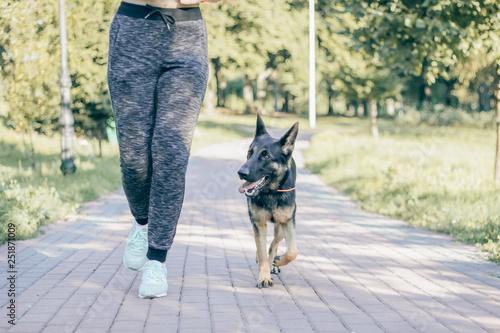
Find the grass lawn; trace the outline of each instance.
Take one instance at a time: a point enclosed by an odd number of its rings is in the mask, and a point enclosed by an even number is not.
[[[380,141],[374,142],[368,132],[369,125],[367,120],[344,118],[318,118],[318,127],[326,130],[314,136],[310,147],[305,153],[306,167],[319,175],[327,183],[342,191],[361,204],[362,209],[376,212],[407,221],[414,225],[455,236],[458,241],[479,245],[484,250],[489,251],[491,260],[500,262],[500,186],[493,183],[493,169],[495,145],[495,131],[453,127],[433,127],[427,126],[409,127],[399,126],[392,121],[380,121]]]

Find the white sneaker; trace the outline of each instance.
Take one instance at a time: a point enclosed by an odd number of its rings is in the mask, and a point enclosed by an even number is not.
[[[143,227],[138,227],[134,222],[131,230],[129,236],[126,246],[124,250],[123,258],[123,262],[126,267],[133,270],[141,270],[146,262],[147,261],[148,241],[148,229],[147,225]]]
[[[167,279],[167,271],[166,266],[162,263],[156,260],[148,260],[144,266],[143,273],[139,290],[139,298],[149,298],[162,297],[167,295],[168,286]]]

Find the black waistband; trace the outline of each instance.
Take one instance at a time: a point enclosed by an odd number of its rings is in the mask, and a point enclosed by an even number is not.
[[[186,21],[197,20],[202,19],[202,15],[201,11],[199,7],[168,8],[153,7],[151,6],[148,7],[140,5],[125,2],[121,2],[117,12],[119,14],[137,18],[144,18],[153,11],[149,8],[155,8],[157,10],[166,15],[174,17],[175,21]],[[162,15],[151,15],[146,19],[159,20],[163,20]]]

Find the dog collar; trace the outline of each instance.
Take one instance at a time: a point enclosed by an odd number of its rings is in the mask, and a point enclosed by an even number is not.
[[[283,190],[279,190],[278,188],[277,192],[287,192],[295,190],[295,186],[294,188]]]

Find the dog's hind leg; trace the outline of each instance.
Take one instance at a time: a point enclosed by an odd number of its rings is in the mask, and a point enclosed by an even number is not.
[[[293,223],[293,219],[290,219],[288,222],[282,225],[283,233],[286,241],[287,249],[285,253],[281,255],[275,257],[273,262],[275,266],[282,266],[286,265],[292,261],[297,257],[297,252],[295,227],[295,223]]]
[[[281,224],[279,223],[275,223],[274,226],[274,238],[269,248],[269,263],[271,268],[271,272],[272,274],[276,274],[280,272],[280,271],[279,267],[275,266],[273,263],[275,257],[277,252],[279,241],[283,240],[284,236]]]
[[[270,268],[269,264],[266,250],[267,236],[267,226],[266,221],[262,223],[253,223],[254,233],[257,250],[257,256],[259,267],[259,277],[256,286],[259,288],[271,286],[273,285],[273,281],[270,274]]]

